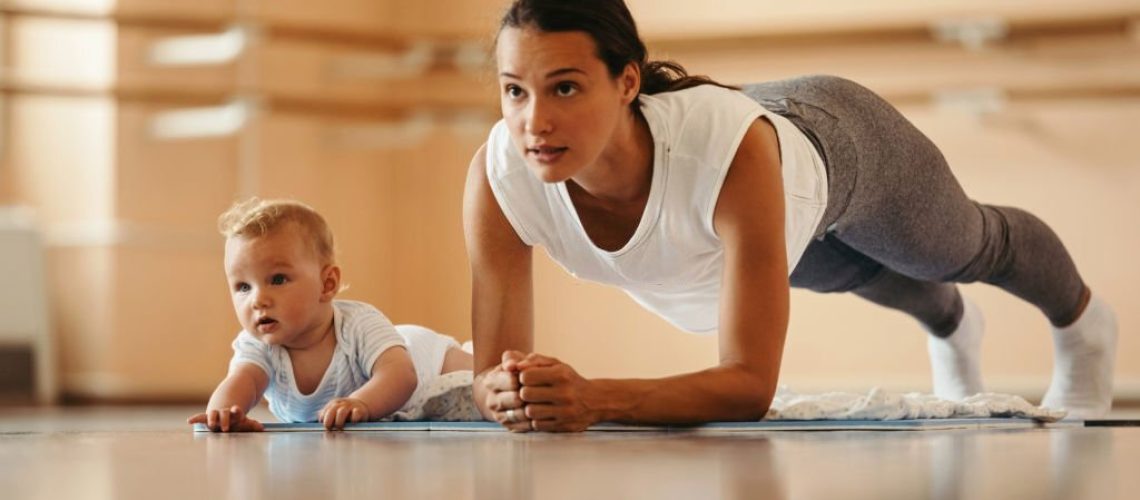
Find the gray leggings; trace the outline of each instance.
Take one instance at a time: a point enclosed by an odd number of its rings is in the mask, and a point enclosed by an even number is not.
[[[1076,320],[1086,287],[1057,235],[1040,219],[1020,209],[979,204],[966,196],[937,147],[885,100],[854,82],[831,76],[813,76],[746,86],[743,91],[766,108],[789,119],[808,135],[825,161],[829,184],[829,203],[814,239],[790,276],[791,286],[822,292],[852,292],[872,302],[911,314],[935,335],[946,336],[955,331],[963,313],[962,300],[955,283],[984,282],[993,284],[1037,306],[1054,325],[1063,326]]]

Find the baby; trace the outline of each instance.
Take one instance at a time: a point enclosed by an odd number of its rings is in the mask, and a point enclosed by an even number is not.
[[[334,260],[333,236],[322,216],[308,206],[297,202],[253,199],[236,204],[219,218],[219,229],[226,238],[224,266],[235,312],[242,328],[233,344],[234,353],[227,376],[216,388],[205,411],[188,418],[188,423],[204,423],[211,431],[260,431],[264,427],[247,414],[265,395],[271,412],[283,422],[321,422],[326,429],[343,429],[345,423],[380,419],[404,408],[431,379],[443,373],[472,369],[472,355],[462,350],[454,339],[413,325],[394,326],[379,310],[365,303],[333,299],[341,289],[341,272]]]

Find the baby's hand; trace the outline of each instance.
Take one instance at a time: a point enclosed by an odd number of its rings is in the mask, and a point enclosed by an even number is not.
[[[187,420],[188,424],[203,423],[213,432],[259,432],[264,430],[263,425],[256,420],[247,417],[244,410],[239,406],[235,405],[227,409],[211,409],[206,412],[194,415]]]
[[[318,421],[322,423],[327,430],[343,430],[345,423],[350,422],[355,423],[368,420],[370,412],[366,404],[362,400],[351,398],[338,398],[329,402],[318,414]]]

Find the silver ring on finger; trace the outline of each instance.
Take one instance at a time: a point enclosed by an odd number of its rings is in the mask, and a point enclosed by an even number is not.
[[[515,423],[521,420],[517,417],[515,409],[508,409],[506,413],[506,417],[507,421],[511,423]]]

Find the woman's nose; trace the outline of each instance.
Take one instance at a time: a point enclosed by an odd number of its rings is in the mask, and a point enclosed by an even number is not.
[[[530,102],[527,108],[526,117],[526,132],[534,136],[540,136],[549,134],[553,128],[552,112],[542,99],[534,98]]]

